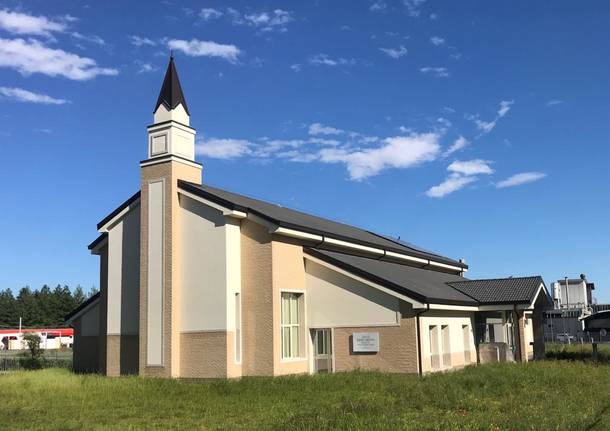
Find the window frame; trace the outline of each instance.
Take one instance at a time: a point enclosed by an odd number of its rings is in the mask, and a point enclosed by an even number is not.
[[[307,358],[307,345],[304,333],[306,326],[305,290],[287,289],[281,289],[279,297],[280,301],[279,306],[279,314],[280,360],[282,362],[292,362],[306,360]],[[297,313],[298,319],[297,323],[284,323],[283,306],[283,301],[284,295],[296,296]],[[296,329],[297,339],[297,345],[296,343],[297,352],[296,356],[284,356],[284,329],[286,328]]]

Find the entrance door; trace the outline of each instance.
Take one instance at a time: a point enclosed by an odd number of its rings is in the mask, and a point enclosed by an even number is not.
[[[314,364],[315,372],[321,373],[326,372],[332,372],[332,354],[331,329],[313,329],[314,355]]]

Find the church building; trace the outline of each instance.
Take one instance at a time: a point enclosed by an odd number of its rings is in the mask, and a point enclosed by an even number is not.
[[[527,361],[544,355],[542,311],[549,305],[549,295],[541,277],[470,280],[466,278],[467,264],[379,234],[206,185],[202,181],[202,165],[195,160],[195,129],[190,126],[190,114],[172,57],[154,110],[153,124],[148,127],[147,158],[140,162],[141,188],[96,225],[100,236],[88,246],[91,253],[100,257],[100,292],[65,317],[74,329],[74,369],[78,372],[95,372],[111,376],[131,374],[154,377],[197,378],[231,378],[243,376],[270,376],[369,369],[398,373],[427,373],[493,361]]]

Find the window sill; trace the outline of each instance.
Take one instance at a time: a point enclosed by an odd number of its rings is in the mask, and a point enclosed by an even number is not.
[[[301,357],[303,358],[282,358],[280,359],[280,363],[291,363],[298,362],[307,361],[307,358],[305,357]]]

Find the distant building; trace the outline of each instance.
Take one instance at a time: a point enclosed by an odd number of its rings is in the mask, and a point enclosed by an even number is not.
[[[581,274],[579,278],[573,279],[566,278],[552,283],[551,289],[553,308],[544,312],[544,335],[546,341],[559,342],[586,342],[599,339],[599,334],[591,334],[584,330],[584,319],[598,312],[610,309],[610,304],[597,304],[592,293],[595,288],[595,284],[588,281],[585,274]]]
[[[8,329],[0,330],[0,350],[22,350],[27,349],[27,344],[23,336],[27,333],[33,333],[38,334],[41,338],[41,347],[44,349],[59,349],[63,347],[72,347],[74,330],[71,328],[40,328],[36,329]]]

